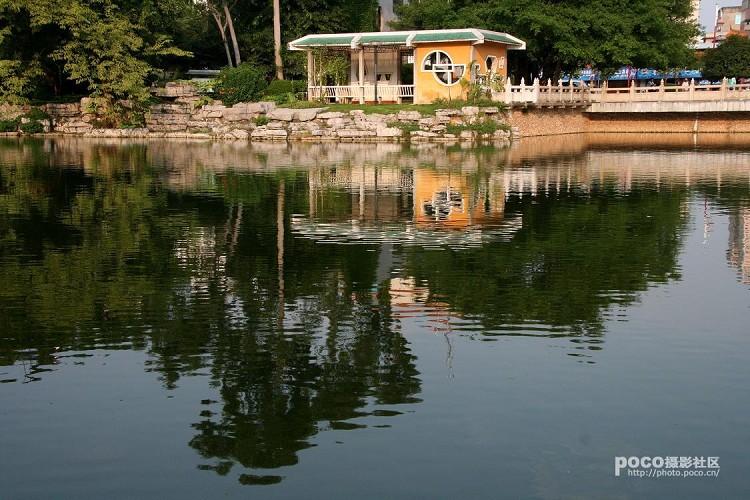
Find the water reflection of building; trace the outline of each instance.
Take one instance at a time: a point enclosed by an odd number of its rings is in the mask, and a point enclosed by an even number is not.
[[[727,257],[731,265],[736,268],[739,273],[741,282],[745,284],[750,284],[750,208],[744,207],[729,214],[729,248],[727,253]]]
[[[451,327],[459,318],[459,314],[452,311],[449,304],[440,300],[432,295],[427,285],[421,285],[412,277],[393,277],[389,282],[390,303],[392,310],[393,319],[406,320],[412,318],[416,318],[426,321],[433,332],[445,334],[450,333]]]
[[[455,246],[480,244],[489,238],[506,238],[520,227],[520,217],[507,217],[505,213],[505,175],[499,170],[485,172],[414,167],[364,165],[358,166],[344,165],[309,169],[309,215],[292,215],[292,228],[295,234],[318,240],[335,241],[384,242],[424,245],[448,245]]]
[[[504,204],[503,177],[497,173],[491,173],[484,179],[477,179],[472,186],[468,177],[463,173],[437,172],[419,168],[415,173],[414,200],[414,219],[418,226],[434,227],[438,225],[446,229],[463,229],[477,225],[498,224],[504,219]]]

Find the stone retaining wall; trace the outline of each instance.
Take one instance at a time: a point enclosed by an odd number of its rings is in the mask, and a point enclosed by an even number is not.
[[[580,108],[514,108],[508,112],[508,123],[516,129],[525,137],[534,136],[582,133],[587,131],[588,123],[586,116],[582,113]]]
[[[402,111],[392,114],[367,114],[363,111],[333,112],[325,108],[296,109],[280,108],[271,102],[240,103],[230,107],[215,103],[197,107],[198,99],[194,97],[178,97],[172,102],[152,106],[145,116],[145,128],[123,129],[96,129],[97,114],[101,112],[96,101],[86,98],[79,103],[46,105],[45,109],[52,117],[54,131],[58,133],[96,137],[148,138],[152,137],[273,141],[397,142],[407,140],[418,142],[450,142],[487,140],[508,142],[513,134],[506,123],[505,115],[496,107],[481,107],[469,106],[458,109],[437,110],[434,116],[423,115],[417,111]],[[483,129],[491,132],[477,131],[477,124],[483,124]]]
[[[297,109],[279,108],[273,102],[239,103],[228,108],[217,101],[200,107],[201,99],[187,86],[172,85],[162,90],[161,96],[172,101],[152,106],[145,117],[146,128],[116,129],[97,128],[106,114],[102,101],[84,97],[79,103],[48,104],[42,108],[52,117],[51,127],[57,133],[87,137],[220,139],[257,141],[356,142],[471,142],[480,140],[505,143],[513,136],[541,136],[593,132],[616,133],[695,132],[750,132],[750,112],[698,113],[588,113],[582,108],[513,108],[505,113],[496,107],[481,107],[467,106],[460,109],[443,109],[428,117],[414,110],[405,110],[392,114],[367,114],[363,111],[335,112],[327,108]],[[0,118],[14,118],[28,111],[31,106],[15,106],[3,104],[0,108]],[[491,133],[478,133],[482,129],[497,129]]]
[[[724,113],[676,113],[642,114],[627,113],[609,114],[603,113],[591,114],[587,116],[587,132],[618,133],[639,133],[644,134],[669,132],[682,133],[750,133],[750,112],[738,113],[728,112]]]
[[[526,109],[514,109],[509,112],[508,123],[524,137],[588,133],[750,133],[750,112],[662,113],[587,113],[584,109],[562,108],[530,108]]]

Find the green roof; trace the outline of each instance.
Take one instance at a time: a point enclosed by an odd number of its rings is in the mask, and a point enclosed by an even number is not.
[[[416,33],[413,39],[414,43],[434,42],[451,41],[458,41],[469,40],[473,41],[478,40],[477,36],[471,31],[456,30],[454,31],[448,31],[432,32],[428,31]]]
[[[350,34],[327,34],[323,35],[308,35],[291,43],[297,46],[302,47],[321,46],[344,46],[351,45],[352,39],[353,41],[356,35]]]
[[[359,44],[371,44],[375,43],[390,44],[403,44],[405,45],[410,34],[400,32],[396,33],[383,32],[379,33],[363,33],[359,39]]]
[[[510,44],[514,45],[518,44],[519,40],[513,38],[506,34],[502,33],[492,32],[483,30],[479,30],[486,40],[502,43]]]
[[[470,29],[450,29],[448,30],[433,30],[359,33],[333,34],[311,34],[289,43],[290,50],[304,50],[314,47],[336,46],[356,48],[365,45],[391,45],[412,46],[413,44],[462,41],[480,44],[486,41],[507,44],[509,49],[525,49],[525,42],[508,34],[486,30]]]

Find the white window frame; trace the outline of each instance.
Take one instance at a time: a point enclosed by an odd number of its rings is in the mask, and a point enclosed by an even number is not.
[[[420,67],[420,71],[423,72],[432,73],[436,81],[443,86],[449,87],[457,85],[465,74],[466,68],[466,64],[453,64],[451,56],[446,52],[442,50],[434,50],[427,53],[422,60]],[[444,55],[450,62],[431,65],[429,68],[424,67],[429,57],[437,53],[438,55],[438,60],[442,60]],[[457,72],[457,70],[460,70],[460,75],[456,80],[451,83],[445,82],[440,75],[447,72],[451,73],[451,82],[453,79],[453,74]]]

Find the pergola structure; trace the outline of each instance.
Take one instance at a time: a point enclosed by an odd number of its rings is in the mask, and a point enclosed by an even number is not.
[[[289,50],[306,51],[308,56],[308,96],[310,100],[323,99],[333,102],[400,102],[404,99],[412,99],[414,103],[429,103],[438,98],[459,98],[465,91],[460,82],[476,82],[490,88],[493,81],[504,82],[507,76],[507,50],[525,50],[525,42],[509,34],[479,29],[452,29],[333,34],[311,34],[289,43]],[[319,64],[314,55],[318,51],[326,52],[337,51],[345,53],[349,62],[348,80],[345,85],[340,82],[319,81]],[[414,64],[411,75],[402,74],[402,63],[405,59]]]

